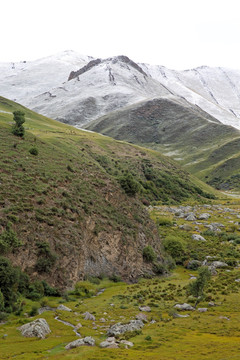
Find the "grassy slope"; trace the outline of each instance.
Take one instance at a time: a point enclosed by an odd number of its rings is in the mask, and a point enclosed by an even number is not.
[[[150,243],[160,253],[158,238],[155,228],[140,201],[163,200],[173,202],[184,200],[202,199],[200,187],[205,191],[213,191],[204,185],[194,183],[194,180],[174,163],[156,152],[121,142],[93,133],[85,132],[44,117],[5,99],[0,97],[0,110],[11,113],[0,112],[0,196],[1,232],[5,229],[8,221],[13,222],[13,227],[24,246],[8,255],[15,264],[19,265],[31,274],[35,271],[35,265],[38,259],[38,242],[48,242],[52,252],[57,254],[58,258],[51,270],[42,274],[50,282],[58,285],[69,286],[80,277],[87,273],[118,273],[125,278],[132,279],[143,271],[151,271],[148,265],[142,262],[142,248]],[[118,178],[127,171],[132,173],[140,184],[147,184],[146,189],[141,185],[141,192],[135,197],[127,196],[119,184]],[[23,140],[11,135],[12,111],[22,109],[26,116],[26,134]],[[143,162],[151,174],[153,181],[146,180],[143,170]],[[35,145],[39,151],[39,156],[32,156],[28,150]],[[154,183],[156,179],[162,182],[157,189]],[[104,257],[106,265],[102,266]]]
[[[88,125],[88,128],[113,137],[117,139],[121,139],[159,150],[163,153],[168,154],[185,166],[186,169],[203,180],[212,183],[217,186],[225,182],[237,188],[240,184],[230,177],[240,173],[240,132],[236,129],[222,124],[204,112],[195,108],[166,99],[156,99],[151,101],[140,103],[102,117]]]

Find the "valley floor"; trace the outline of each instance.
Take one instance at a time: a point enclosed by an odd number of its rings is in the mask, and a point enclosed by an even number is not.
[[[78,284],[79,294],[71,292],[63,298],[45,298],[38,302],[26,300],[23,312],[20,316],[11,315],[7,321],[0,324],[0,359],[27,359],[57,359],[107,360],[111,359],[148,360],[240,360],[240,302],[239,298],[240,284],[240,270],[239,266],[240,254],[240,200],[231,200],[221,204],[213,204],[190,206],[158,206],[149,208],[151,215],[158,224],[160,236],[165,240],[173,237],[183,244],[182,260],[174,259],[183,263],[175,268],[170,275],[148,279],[141,279],[138,283],[130,285],[122,282],[115,282],[105,279],[99,280],[92,278],[85,282]],[[187,303],[193,306],[196,300],[187,294],[187,287],[198,275],[197,269],[191,268],[191,259],[211,267],[212,276],[204,298],[194,310],[182,311],[173,307],[177,304]],[[125,333],[116,339],[117,348],[101,348],[100,344],[106,340],[109,327],[118,322],[126,324],[140,316],[145,321],[141,330]],[[45,318],[52,332],[44,339],[24,338],[18,329],[21,325],[39,318]],[[95,346],[83,346],[69,350],[64,349],[67,344],[80,337],[73,331],[75,326],[82,337],[91,336],[95,341]],[[33,306],[42,307],[50,306],[51,309],[33,317],[27,315]],[[58,304],[63,304],[73,311],[57,310]],[[96,320],[87,320],[83,314],[88,312],[94,316]],[[123,344],[119,340],[126,340],[133,343],[133,348]],[[196,240],[193,235],[200,235],[205,240]]]

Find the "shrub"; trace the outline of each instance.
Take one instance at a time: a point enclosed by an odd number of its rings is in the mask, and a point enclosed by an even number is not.
[[[151,245],[146,246],[143,250],[143,254],[142,252],[143,258],[146,262],[154,262],[156,260],[156,256],[157,257],[155,252]]]
[[[31,316],[32,317],[37,315],[38,313],[38,307],[35,305],[34,304],[29,312],[29,316]]]
[[[12,228],[10,221],[7,225],[6,230],[1,233],[0,238],[0,250],[2,253],[6,253],[20,246],[21,246],[21,241],[17,238],[17,234],[12,230]]]
[[[55,263],[57,258],[56,254],[55,254],[51,252],[49,244],[46,242],[37,242],[38,251],[38,255],[39,257],[35,265],[36,269],[39,273],[43,273],[45,272],[47,273],[51,271],[51,269]]]
[[[163,240],[163,244],[165,251],[172,256],[173,259],[178,263],[182,263],[183,257],[185,254],[185,244],[182,240],[178,238],[173,236],[170,236]]]
[[[173,222],[171,221],[172,220],[166,217],[159,217],[157,220],[157,224],[160,226],[169,226],[169,227],[173,226]]]
[[[160,275],[164,275],[162,274],[166,273],[166,268],[163,264],[159,263],[154,263],[153,266],[153,271],[156,273],[154,274]]]
[[[25,128],[24,130],[23,124],[25,121],[25,116],[24,112],[20,111],[14,111],[13,114],[13,119],[15,122],[15,123],[12,128],[12,133],[16,136],[23,137],[25,133]]]
[[[120,276],[119,276],[115,274],[114,274],[110,276],[109,279],[114,282],[116,283],[117,282],[121,282],[122,281]]]
[[[126,175],[122,176],[119,180],[119,182],[122,188],[123,188],[127,195],[132,196],[134,196],[140,190],[140,186],[139,184],[134,178],[131,174],[127,173]]]
[[[29,149],[29,153],[32,155],[37,156],[38,154],[38,149],[35,147],[33,147]]]

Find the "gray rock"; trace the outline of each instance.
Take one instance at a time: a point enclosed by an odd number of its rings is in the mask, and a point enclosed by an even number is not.
[[[187,221],[195,221],[196,219],[195,214],[193,213],[189,213],[188,215],[187,213],[186,220]]]
[[[115,324],[108,329],[108,335],[113,336],[119,335],[129,331],[133,331],[141,329],[144,325],[143,321],[139,320],[132,320],[127,324],[123,324],[119,323]]]
[[[196,310],[200,312],[201,313],[206,312],[209,310],[206,308],[199,308]]]
[[[145,312],[151,312],[151,308],[148,306],[142,306],[144,307],[139,306],[139,310]]]
[[[227,317],[223,316],[219,316],[219,319],[228,320],[228,321],[231,320]]]
[[[121,340],[120,343],[125,345],[125,348],[130,348],[134,346],[135,345],[131,342],[126,340]]]
[[[106,322],[105,318],[100,318],[99,321],[102,322]]]
[[[211,301],[207,304],[212,307],[216,306],[214,302]]]
[[[22,325],[19,329],[24,337],[37,337],[43,339],[48,335],[51,331],[48,324],[46,320],[42,318],[39,318],[32,322]]]
[[[177,304],[173,307],[180,310],[184,311],[188,310],[186,311],[193,311],[196,309],[190,305],[186,303],[182,303],[184,304]]]
[[[177,313],[174,313],[173,316],[175,318],[186,318],[190,316],[189,314],[182,315]]]
[[[58,310],[66,311],[71,312],[72,310],[66,306],[62,304],[58,306],[57,309]]]
[[[240,279],[238,278],[239,279],[235,279],[235,282],[240,282]]]
[[[206,239],[202,236],[198,234],[193,234],[192,237],[193,240],[200,241],[206,241]]]
[[[80,346],[93,346],[95,345],[95,341],[92,337],[88,336],[90,337],[86,337],[82,339],[78,339],[67,344],[65,347],[66,350],[72,349]]]
[[[207,213],[203,213],[198,216],[198,220],[207,220],[211,215]]]
[[[193,259],[194,260],[190,260],[187,265],[187,269],[191,269],[194,270],[201,266],[202,265],[200,261]]]
[[[210,266],[216,268],[222,268],[227,267],[229,266],[225,263],[220,261],[213,261]]]
[[[95,321],[96,320],[94,315],[93,315],[88,312],[86,312],[82,315],[86,317],[83,318],[86,320],[90,320]]]
[[[136,319],[139,320],[143,320],[141,321],[147,322],[147,315],[142,313],[140,313],[136,315]]]

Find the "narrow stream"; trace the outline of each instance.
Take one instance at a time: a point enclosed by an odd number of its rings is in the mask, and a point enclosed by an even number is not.
[[[55,319],[56,320],[64,324],[73,328],[73,330],[77,336],[81,337],[81,334],[79,333],[74,325],[66,321],[59,319],[59,316],[56,316]]]

